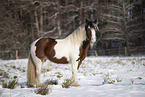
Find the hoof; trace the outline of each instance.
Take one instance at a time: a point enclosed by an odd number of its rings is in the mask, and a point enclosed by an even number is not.
[[[72,82],[70,85],[70,86],[79,87],[81,86],[76,82]]]
[[[31,84],[27,82],[28,89],[29,88],[34,88],[35,87],[34,84]]]
[[[38,84],[37,83],[36,88],[37,88],[42,86],[42,83]]]
[[[28,85],[27,84],[28,88],[34,88],[36,86],[32,85]]]

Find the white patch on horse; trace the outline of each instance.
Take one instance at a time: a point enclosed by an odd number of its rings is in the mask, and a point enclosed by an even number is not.
[[[91,42],[91,47],[93,47],[93,45],[96,41],[96,34],[95,29],[92,28],[91,31],[92,35]]]
[[[57,39],[57,41],[56,39],[57,43],[54,47],[55,52],[55,56],[54,57],[58,58],[56,59],[61,59],[63,57],[67,58],[67,61],[69,61],[69,52],[70,46],[68,45],[70,45],[67,40],[66,42],[65,39],[61,40]]]
[[[36,55],[36,48],[35,44],[42,38],[40,38],[38,39],[31,44],[30,55],[31,53],[32,59],[35,65],[43,64],[42,63],[42,62]]]
[[[86,38],[85,30],[84,25],[80,27],[74,31],[74,32],[64,39],[59,39],[55,40],[57,41],[57,43],[54,48],[55,52],[55,56],[53,57],[57,57],[55,58],[59,59],[63,57],[66,57],[69,62],[73,60],[69,60],[73,58],[75,60],[77,60],[79,57],[79,49],[83,42]]]

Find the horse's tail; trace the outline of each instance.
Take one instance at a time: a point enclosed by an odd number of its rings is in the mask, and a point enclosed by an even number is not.
[[[32,57],[31,53],[30,53],[28,61],[27,74],[27,83],[28,87],[33,87],[36,82],[36,68],[34,63]]]

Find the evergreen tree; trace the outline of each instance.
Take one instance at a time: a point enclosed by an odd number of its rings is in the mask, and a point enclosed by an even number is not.
[[[125,40],[126,42],[127,49],[128,55],[131,53],[130,51],[131,39],[134,37],[132,36],[138,37],[138,34],[142,32],[144,28],[143,27],[143,23],[144,22],[140,21],[141,17],[138,13],[139,9],[138,11],[135,11],[137,6],[140,6],[142,4],[142,0],[135,1],[127,0],[112,0],[112,2],[106,3],[104,6],[104,12],[101,14],[104,20],[104,21],[108,24],[103,27],[102,27],[101,31],[103,35],[101,35],[105,38],[110,39],[114,39]]]

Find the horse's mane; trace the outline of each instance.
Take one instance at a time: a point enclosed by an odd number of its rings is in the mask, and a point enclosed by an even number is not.
[[[70,40],[70,42],[74,45],[81,45],[82,41],[86,39],[86,36],[85,25],[82,25],[80,26],[71,34],[67,37],[65,38],[69,40]]]

